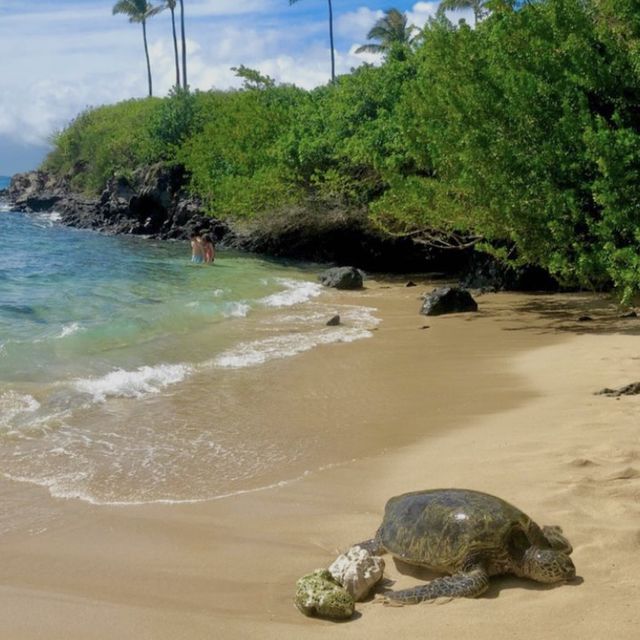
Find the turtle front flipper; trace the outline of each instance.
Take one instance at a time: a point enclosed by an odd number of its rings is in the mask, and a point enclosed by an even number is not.
[[[465,597],[470,598],[477,597],[486,591],[489,585],[489,576],[483,568],[479,567],[469,571],[435,579],[423,585],[413,588],[397,591],[390,591],[385,593],[384,604],[416,604],[442,597],[454,598]]]

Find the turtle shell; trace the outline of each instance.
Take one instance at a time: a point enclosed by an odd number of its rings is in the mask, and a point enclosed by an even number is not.
[[[387,551],[405,562],[445,572],[454,572],[466,569],[471,563],[482,561],[491,574],[510,572],[518,565],[527,549],[533,544],[546,544],[539,528],[527,515],[507,502],[494,496],[476,491],[460,489],[438,489],[408,493],[392,498],[387,502],[384,518],[377,537]]]

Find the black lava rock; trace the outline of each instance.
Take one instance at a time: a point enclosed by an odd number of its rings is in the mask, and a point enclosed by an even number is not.
[[[325,286],[343,290],[351,290],[363,288],[363,276],[361,271],[353,267],[337,267],[329,269],[322,273],[319,277],[320,282]]]
[[[447,287],[435,288],[431,293],[425,296],[423,305],[420,312],[425,315],[431,316],[463,312],[476,312],[479,306],[467,290],[457,287]]]

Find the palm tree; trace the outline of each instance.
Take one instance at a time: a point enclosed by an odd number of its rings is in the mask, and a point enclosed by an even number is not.
[[[335,52],[334,47],[333,24],[333,15],[332,4],[331,0],[328,0],[329,20],[330,50],[331,48],[331,83],[335,82]],[[289,4],[291,5],[295,4],[299,0],[289,0]]]
[[[180,80],[180,68],[178,50],[177,36],[176,32],[175,13],[176,6],[177,2],[176,0],[166,0],[166,6],[170,11],[171,14],[172,30],[174,48],[174,52],[176,71],[176,86],[178,89],[181,85]]]
[[[187,75],[187,65],[186,48],[185,27],[185,23],[184,19],[185,15],[184,8],[184,1],[180,0],[181,20],[181,33],[182,55],[182,68],[183,72],[182,74],[183,88],[186,92],[188,90]]]
[[[147,66],[149,93],[152,97],[152,78],[146,31],[146,24],[147,20],[162,11],[163,6],[153,6],[146,0],[118,0],[114,6],[112,11],[113,15],[118,14],[124,14],[128,16],[131,23],[141,23],[142,25],[144,47]]]
[[[396,9],[389,9],[384,12],[384,16],[378,19],[367,35],[367,40],[378,40],[376,42],[360,46],[355,53],[369,52],[367,53],[378,53],[386,55],[394,49],[399,47],[406,48],[414,41],[415,37],[411,34],[418,29],[413,25],[407,26],[407,18],[406,14]]]
[[[447,10],[472,9],[474,16],[474,25],[477,25],[478,21],[487,15],[488,11],[486,7],[487,2],[484,0],[442,0],[437,11],[438,15],[444,15]]]

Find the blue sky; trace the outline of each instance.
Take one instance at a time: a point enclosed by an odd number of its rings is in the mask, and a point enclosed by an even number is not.
[[[0,174],[6,175],[36,167],[45,155],[50,136],[84,108],[146,95],[146,74],[140,26],[129,24],[125,16],[111,16],[113,2],[98,0],[0,0],[0,55],[2,74],[0,81]],[[258,69],[282,82],[291,82],[310,89],[329,80],[330,67],[326,0],[302,0],[290,7],[288,0],[185,0],[187,28],[189,82],[192,87],[203,89],[236,87],[238,82],[230,68],[241,64]],[[407,12],[411,21],[420,27],[436,9],[438,3],[370,0],[333,0],[337,71],[341,74],[366,61],[377,62],[371,55],[355,55],[355,49],[366,41],[366,34],[385,8],[394,7]],[[169,11],[150,20],[148,28],[155,95],[165,95],[175,79]]]

